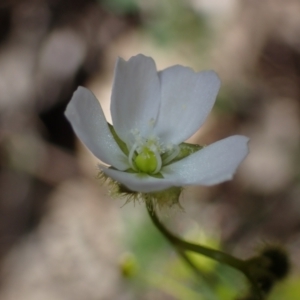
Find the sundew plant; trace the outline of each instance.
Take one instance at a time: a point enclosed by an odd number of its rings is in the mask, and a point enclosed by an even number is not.
[[[110,181],[110,186],[117,195],[126,195],[128,200],[140,200],[146,205],[151,219],[157,228],[192,268],[197,268],[184,252],[188,251],[200,254],[237,269],[245,275],[252,285],[245,299],[265,299],[275,283],[286,275],[288,270],[288,261],[285,252],[277,247],[269,246],[261,251],[258,255],[246,260],[242,260],[226,253],[199,245],[187,242],[170,232],[161,222],[157,214],[158,209],[179,205],[179,197],[184,186],[195,185],[211,186],[231,179],[240,164],[248,154],[248,138],[240,135],[234,135],[208,145],[189,144],[185,142],[202,126],[214,105],[220,86],[220,79],[214,71],[194,72],[191,68],[175,65],[158,72],[153,59],[140,54],[126,61],[121,58],[117,59],[111,98],[111,108],[112,124],[108,123],[98,101],[91,91],[83,87],[77,89],[68,105],[65,113],[78,137],[99,160],[99,176]]]

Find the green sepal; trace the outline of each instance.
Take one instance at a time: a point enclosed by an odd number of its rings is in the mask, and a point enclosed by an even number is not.
[[[128,188],[124,185],[107,176],[104,172],[100,170],[97,176],[103,183],[107,181],[110,188],[110,195],[114,197],[125,197],[127,203],[132,201],[137,202],[143,201],[147,203],[149,201],[153,203],[154,207],[160,209],[165,207],[169,207],[176,206],[182,209],[182,208],[179,202],[179,198],[183,188],[175,186],[169,188],[165,190],[146,193],[139,192],[137,191],[133,191]],[[147,177],[151,175],[140,173],[135,174]],[[162,176],[160,172],[152,177],[158,176]]]
[[[115,131],[113,126],[109,123],[107,123],[109,127],[110,131],[112,134],[116,142],[124,154],[127,156],[129,155],[129,151],[125,142],[123,142],[117,134],[116,131]]]
[[[132,173],[136,173],[138,172],[131,168],[128,169],[127,169],[123,172]]]
[[[165,177],[161,174],[163,173],[158,173],[154,174],[147,174],[150,176],[156,178],[162,179]]]
[[[156,178],[162,179],[165,177],[160,172],[155,174],[151,174],[150,172],[150,174],[136,171],[130,168],[131,169],[128,169],[122,172],[124,172],[129,173],[136,174],[141,177],[146,177],[148,176]]]
[[[200,150],[204,148],[206,146],[202,146],[197,144],[184,143],[180,143],[182,144],[179,144],[179,149],[180,147],[179,153],[174,159],[166,164],[164,165],[168,165],[178,161]]]

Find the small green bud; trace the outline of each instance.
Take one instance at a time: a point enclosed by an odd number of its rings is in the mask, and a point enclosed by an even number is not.
[[[137,262],[135,258],[132,254],[128,253],[124,253],[126,254],[123,254],[120,260],[120,266],[121,272],[124,277],[129,278],[135,276],[138,271],[139,267]]]
[[[156,170],[157,166],[157,160],[154,152],[148,149],[149,148],[144,148],[137,156],[134,160],[136,166],[138,170],[144,173],[152,173]]]
[[[273,247],[270,246],[263,250],[260,256],[269,260],[269,263],[267,268],[270,273],[278,280],[280,280],[286,277],[289,272],[290,268],[290,265],[289,258],[285,250],[275,246]]]
[[[249,297],[243,299],[262,299],[262,297],[255,298],[255,294],[259,291],[264,295],[269,294],[272,289],[277,282],[287,276],[290,268],[289,258],[285,250],[277,246],[268,246],[263,249],[259,255],[250,259],[246,261],[247,269],[246,274],[257,288],[252,290],[252,295],[254,298]]]

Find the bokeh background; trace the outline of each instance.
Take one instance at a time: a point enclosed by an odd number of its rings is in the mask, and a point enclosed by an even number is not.
[[[110,198],[108,188],[97,180],[96,160],[76,138],[63,114],[66,106],[78,84],[92,89],[102,105],[109,120],[109,105],[114,66],[117,56],[127,59],[139,53],[154,57],[159,70],[174,64],[189,66],[196,70],[215,69],[222,80],[222,87],[213,111],[203,127],[190,139],[192,143],[208,144],[233,134],[243,134],[250,137],[250,154],[241,166],[233,180],[210,188],[200,187],[185,188],[181,201],[184,211],[174,210],[162,213],[162,218],[171,230],[190,240],[227,251],[241,258],[248,258],[270,243],[283,245],[290,255],[292,267],[290,277],[276,287],[269,299],[300,300],[300,181],[299,165],[300,143],[300,2],[295,0],[33,0],[0,0],[0,300],[95,300],[126,299],[151,300],[235,299],[247,292],[247,284],[243,276],[232,270],[196,255],[190,256],[203,272],[203,278],[198,278],[181,261],[152,225],[142,204],[125,204],[124,200]]]

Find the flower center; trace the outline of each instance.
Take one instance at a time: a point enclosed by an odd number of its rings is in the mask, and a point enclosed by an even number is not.
[[[136,166],[139,171],[146,173],[152,173],[156,171],[158,163],[157,160],[155,153],[147,148],[144,148],[136,157],[134,160]]]
[[[131,147],[128,157],[129,163],[134,171],[149,174],[154,174],[158,173],[161,169],[162,165],[162,160],[161,155],[162,151],[161,146],[158,140],[155,136],[149,136],[145,138],[141,136],[138,130],[133,130],[132,133],[134,137],[135,142]]]
[[[131,131],[134,138],[134,142],[130,149],[128,157],[128,161],[132,169],[137,172],[149,174],[156,174],[160,172],[163,166],[167,164],[173,160],[179,153],[179,147],[176,145],[165,145],[158,140],[160,139],[153,135],[151,135],[145,138],[140,135],[138,130]]]

